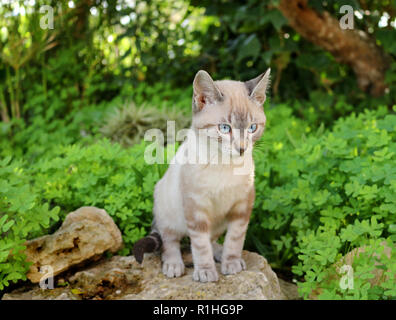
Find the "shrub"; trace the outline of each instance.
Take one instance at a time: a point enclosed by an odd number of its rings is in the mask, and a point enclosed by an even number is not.
[[[166,168],[166,165],[149,165],[145,163],[144,156],[145,144],[141,143],[130,149],[124,149],[118,144],[112,144],[107,140],[102,140],[86,148],[80,145],[60,146],[50,157],[42,159],[32,166],[17,160],[11,161],[11,157],[4,158],[0,163],[0,290],[9,285],[9,281],[16,281],[20,279],[26,279],[25,274],[29,265],[25,260],[23,243],[28,239],[46,234],[56,229],[67,213],[85,205],[97,206],[106,210],[112,217],[122,232],[125,248],[119,253],[128,254],[134,242],[145,235],[152,222],[152,197],[154,185]]]
[[[129,253],[133,243],[143,236],[152,223],[152,202],[154,185],[166,169],[166,165],[157,164],[149,165],[144,160],[145,143],[138,144],[129,149],[124,149],[118,144],[113,144],[106,140],[102,140],[88,147],[76,145],[61,147],[59,151],[54,154],[52,159],[44,159],[38,162],[30,169],[30,174],[34,176],[34,188],[41,196],[46,201],[61,207],[63,214],[74,210],[79,207],[87,205],[103,208],[111,215],[123,234],[125,246],[123,253]]]
[[[120,108],[116,108],[109,116],[104,125],[100,131],[103,135],[120,144],[125,147],[131,146],[143,139],[146,131],[150,129],[159,129],[163,132],[165,139],[165,143],[167,143],[167,120],[175,121],[175,133],[181,129],[189,127],[191,116],[187,116],[184,111],[173,107],[172,109],[161,108],[144,104],[137,106],[134,103],[130,102]]]
[[[25,261],[25,256],[23,252],[25,248],[24,243],[26,239],[43,234],[53,222],[58,220],[59,207],[49,208],[49,203],[42,199],[42,198],[31,185],[32,176],[27,173],[20,161],[15,161],[11,162],[11,156],[0,160],[0,290],[9,285],[9,281],[15,282],[26,279],[25,274],[30,264]]]
[[[281,267],[291,263],[296,274],[304,277],[305,281],[299,283],[300,293],[307,297],[315,290],[326,286],[319,298],[386,298],[395,297],[395,287],[389,288],[395,277],[395,249],[391,260],[383,255],[379,258],[369,254],[363,254],[354,263],[356,290],[343,291],[336,280],[328,282],[337,273],[330,267],[342,256],[354,248],[366,246],[373,252],[380,253],[383,249],[380,243],[385,240],[394,248],[396,214],[396,114],[387,114],[386,110],[369,111],[338,120],[331,131],[323,133],[320,131],[286,140],[284,135],[274,136],[274,132],[288,131],[288,124],[279,125],[277,129],[264,135],[264,140],[274,139],[267,148],[261,148],[256,155],[256,167],[257,195],[250,236],[250,243],[255,242],[259,250],[273,262],[274,266]],[[393,274],[389,280],[374,286],[370,286],[367,274],[375,268],[376,261],[384,270],[392,270]]]
[[[26,160],[35,162],[39,158],[51,156],[52,152],[57,149],[59,145],[68,145],[78,143],[88,145],[102,138],[103,134],[113,140],[129,146],[138,141],[133,132],[139,132],[138,136],[142,136],[143,129],[154,128],[166,129],[166,120],[176,120],[176,124],[181,127],[187,127],[190,119],[192,88],[184,89],[171,89],[168,84],[159,83],[152,87],[142,84],[135,86],[127,83],[123,88],[120,95],[110,101],[103,101],[97,104],[84,105],[82,109],[76,107],[69,110],[62,110],[66,103],[57,101],[61,98],[55,90],[50,91],[50,97],[46,103],[48,108],[41,105],[47,99],[43,93],[35,92],[34,99],[29,100],[29,105],[38,112],[27,122],[22,119],[12,119],[10,123],[0,122],[0,157],[5,157],[11,154],[18,157],[22,157]],[[124,106],[121,112],[113,111],[119,106]],[[145,122],[154,119],[154,124],[149,126]],[[134,128],[134,124],[140,124],[140,128]],[[132,100],[133,102],[125,103]]]

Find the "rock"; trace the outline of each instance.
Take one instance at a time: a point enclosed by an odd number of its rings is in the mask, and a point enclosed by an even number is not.
[[[216,263],[219,274],[219,281],[215,283],[200,283],[192,280],[193,267],[191,254],[188,253],[183,256],[186,266],[186,274],[180,278],[169,279],[162,274],[159,256],[153,255],[146,255],[142,266],[137,265],[133,260],[133,265],[142,270],[139,274],[142,276],[139,282],[142,289],[140,292],[129,293],[120,298],[124,300],[145,299],[207,299],[211,300],[218,299],[222,300],[235,299],[260,299],[267,300],[286,299],[281,291],[277,277],[270,267],[265,258],[255,253],[244,251],[243,255],[248,269],[236,275],[223,276],[220,272],[220,264]]]
[[[54,234],[41,237],[27,242],[26,248],[27,261],[34,262],[26,277],[34,283],[38,283],[46,274],[42,272],[50,272],[51,268],[54,276],[70,268],[70,267],[91,259],[96,259],[106,251],[117,252],[122,245],[122,240],[121,233],[110,216],[104,210],[93,207],[83,207],[68,214],[61,227]]]
[[[362,247],[356,248],[347,253],[347,254],[336,263],[337,272],[339,272],[341,267],[344,265],[352,266],[355,258],[360,256],[359,255],[367,250],[367,245]],[[386,279],[384,276],[385,272],[391,270],[385,270],[381,268],[374,268],[372,271],[374,277],[368,280],[372,286],[378,285],[382,281]],[[382,241],[381,245],[384,249],[384,253],[390,260],[392,253],[392,248],[388,246],[387,241]],[[379,266],[380,264],[379,262],[373,259],[373,266]],[[380,258],[380,256],[378,253],[374,253],[373,256]]]
[[[293,283],[288,282],[280,278],[279,277],[279,282],[282,293],[284,294],[287,300],[300,300],[303,298],[299,296],[298,291],[297,285]]]
[[[169,279],[161,273],[161,263],[159,254],[146,254],[142,265],[138,264],[133,256],[124,257],[120,256],[114,256],[110,259],[103,259],[70,276],[62,276],[63,285],[67,283],[66,287],[46,291],[61,290],[51,295],[47,294],[53,298],[65,297],[72,299],[118,299],[125,300],[148,299],[154,300],[159,299],[219,299],[223,300],[232,299],[259,299],[268,300],[287,299],[287,295],[282,292],[277,276],[272,270],[265,258],[255,253],[244,251],[243,255],[248,269],[236,275],[229,275],[225,276],[220,273],[220,264],[216,264],[219,274],[219,281],[215,283],[201,283],[193,281],[192,277],[193,269],[191,254],[186,252],[182,255],[186,265],[186,273],[183,277]],[[3,300],[24,298],[47,299],[40,288],[36,288],[27,293],[13,293],[4,295]]]
[[[359,247],[354,249],[349,252],[342,258],[341,259],[339,263],[341,264],[345,264],[352,265],[353,263],[354,258],[359,256],[359,254],[366,251],[367,250],[367,246],[362,246],[364,247]],[[388,245],[386,241],[382,241],[380,244],[384,249],[384,254],[389,258],[391,258],[391,256],[393,248]],[[379,253],[374,253],[375,256],[380,257]],[[380,263],[376,262],[375,261],[374,265],[378,265]]]
[[[24,292],[14,291],[13,293],[5,294],[1,300],[78,300],[80,299],[70,292],[66,292],[63,288],[58,288],[51,290],[43,290],[39,288],[34,289],[29,291]]]
[[[361,247],[355,248],[349,252],[335,263],[332,267],[336,271],[331,272],[329,277],[325,278],[322,283],[326,284],[332,281],[340,281],[342,276],[346,275],[346,271],[341,272],[343,266],[353,266],[354,260],[367,250],[367,246],[363,246]],[[385,270],[380,266],[380,263],[373,259],[373,265],[374,267],[371,272],[375,277],[366,280],[370,283],[371,287],[378,285],[383,281],[389,279],[384,275],[387,271],[389,272],[391,270]],[[384,249],[383,253],[390,259],[392,255],[392,250],[396,249],[389,246],[386,241],[382,241],[381,245]],[[310,299],[314,300],[318,299],[318,297],[323,291],[322,287],[315,290],[313,290],[309,296]],[[377,252],[372,255],[379,258],[380,256]],[[396,273],[394,276],[396,280]]]

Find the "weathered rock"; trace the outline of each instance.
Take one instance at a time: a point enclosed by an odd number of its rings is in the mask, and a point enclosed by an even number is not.
[[[28,291],[18,290],[8,294],[5,294],[1,300],[80,300],[80,298],[71,292],[66,290],[62,288],[56,288],[52,290],[46,289],[48,290],[43,290],[39,288],[36,288]]]
[[[185,254],[183,258],[187,266],[185,275],[181,277],[173,279],[169,279],[161,273],[160,262],[159,257],[154,255],[146,256],[142,266],[136,265],[140,270],[143,276],[140,281],[141,287],[144,289],[139,292],[126,294],[121,298],[125,300],[140,299],[219,299],[223,300],[232,299],[263,299],[267,300],[286,299],[281,291],[277,277],[270,267],[265,258],[255,253],[244,251],[243,255],[248,269],[236,275],[223,276],[220,272],[220,264],[217,263],[217,269],[219,273],[219,281],[215,283],[201,283],[193,281],[192,277],[193,269],[191,254]]]
[[[331,275],[323,280],[324,283],[328,283],[331,281],[340,281],[341,277],[346,273],[341,271],[341,267],[346,265],[353,266],[354,260],[367,250],[367,246],[363,246],[354,249],[349,252],[334,264],[331,268],[335,268],[335,272],[330,273]],[[371,271],[374,277],[366,280],[372,287],[381,283],[381,281],[387,280],[389,278],[385,274],[385,272],[389,272],[391,270],[384,270],[381,266],[380,268],[380,263],[373,258],[373,265],[374,267]],[[384,249],[383,253],[390,259],[392,254],[392,250],[396,249],[389,246],[385,240],[381,244]],[[318,299],[318,297],[323,291],[322,287],[312,291],[309,297],[311,299]],[[374,253],[372,257],[380,257],[379,253]],[[396,279],[396,274],[394,274],[394,278]]]
[[[193,281],[192,277],[193,267],[190,253],[184,253],[183,258],[186,264],[186,274],[179,278],[170,279],[162,274],[160,256],[156,254],[147,254],[142,265],[138,264],[132,256],[125,257],[115,256],[110,259],[103,259],[68,277],[62,278],[62,283],[68,286],[47,291],[45,298],[42,290],[38,288],[22,293],[15,292],[4,295],[3,299],[48,299],[47,297],[54,299],[64,298],[77,299],[120,299],[124,300],[147,299],[271,299],[284,299],[288,298],[281,290],[277,276],[270,267],[265,258],[255,253],[244,251],[243,255],[248,269],[236,275],[223,276],[220,272],[220,265],[216,264],[220,277],[217,283],[201,283]]]
[[[50,272],[49,265],[52,269],[53,275],[57,275],[73,266],[87,260],[97,258],[106,251],[116,252],[122,245],[122,239],[121,234],[111,217],[107,214],[105,210],[92,207],[83,207],[68,214],[61,227],[54,234],[41,237],[27,242],[27,249],[26,250],[27,260],[33,263],[26,277],[34,283],[38,282],[46,275],[42,272]]]
[[[336,267],[338,272],[343,265],[347,265],[352,266],[355,258],[359,257],[359,255],[367,250],[367,245],[362,247],[356,248],[352,250],[348,253],[336,263]],[[371,273],[375,276],[367,281],[372,285],[370,286],[378,285],[382,281],[386,279],[384,276],[385,272],[391,270],[385,270],[382,268],[374,268]],[[387,245],[386,241],[382,241],[381,245],[384,249],[383,253],[390,259],[392,254],[392,248]],[[373,258],[373,265],[377,267],[381,264]],[[380,258],[380,256],[378,253],[374,253],[373,256]],[[396,274],[395,277],[396,279]]]
[[[280,278],[278,278],[281,290],[287,300],[299,300],[303,298],[299,296],[298,291],[297,285],[293,283],[289,282],[286,281]]]

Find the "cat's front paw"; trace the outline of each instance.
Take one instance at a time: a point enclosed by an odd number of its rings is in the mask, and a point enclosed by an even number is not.
[[[215,266],[208,268],[203,268],[195,267],[193,274],[193,278],[195,281],[204,282],[211,282],[218,281],[218,274],[216,270]]]
[[[171,278],[175,277],[179,277],[183,275],[184,273],[184,269],[185,267],[183,262],[181,261],[179,262],[164,262],[162,267],[162,271],[164,275]]]
[[[246,265],[245,261],[241,258],[235,258],[231,260],[226,260],[222,262],[221,266],[221,270],[222,274],[227,275],[237,274],[243,270],[246,270]]]

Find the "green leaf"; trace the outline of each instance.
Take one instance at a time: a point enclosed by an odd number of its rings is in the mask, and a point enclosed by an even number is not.
[[[237,59],[238,62],[247,57],[254,59],[257,57],[261,49],[261,45],[260,42],[255,34],[252,34],[246,38],[242,43],[238,52]]]
[[[8,221],[8,222],[4,224],[2,228],[3,232],[6,232],[14,225],[15,221],[13,220],[12,220]]]

